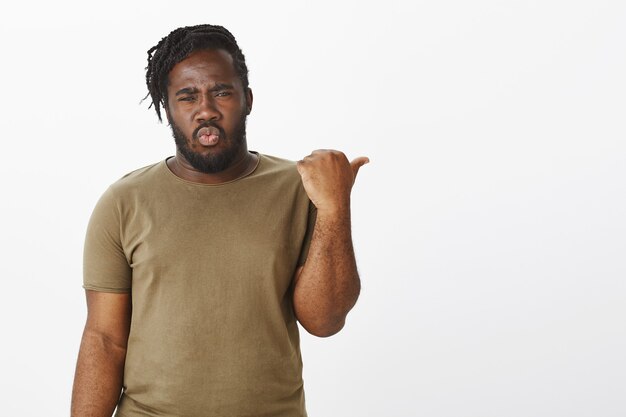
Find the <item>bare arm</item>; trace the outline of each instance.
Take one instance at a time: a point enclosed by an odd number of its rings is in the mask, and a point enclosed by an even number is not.
[[[298,269],[294,278],[294,309],[297,319],[309,333],[322,337],[332,336],[343,328],[347,314],[356,303],[360,290],[360,281],[357,270],[351,235],[350,208],[350,193],[359,168],[368,162],[368,158],[357,158],[350,164],[342,152],[321,150],[315,151],[298,163],[298,169],[302,177],[304,186],[310,198],[317,208],[317,217],[305,266]]]
[[[82,339],[77,363],[72,396],[71,417],[110,417],[118,404],[123,382],[123,375],[131,314],[131,294],[121,294],[101,292],[87,290],[86,294],[88,310],[88,316]]]

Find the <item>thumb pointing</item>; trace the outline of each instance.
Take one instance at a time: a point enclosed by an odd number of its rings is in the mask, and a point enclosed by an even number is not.
[[[354,180],[355,180],[359,170],[362,166],[370,162],[368,157],[358,157],[351,161],[350,164],[353,172]]]

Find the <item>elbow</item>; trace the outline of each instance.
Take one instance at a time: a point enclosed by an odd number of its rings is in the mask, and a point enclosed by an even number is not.
[[[334,335],[341,331],[345,325],[345,319],[338,322],[330,323],[325,323],[307,324],[300,322],[301,326],[310,334],[322,338],[326,338]]]

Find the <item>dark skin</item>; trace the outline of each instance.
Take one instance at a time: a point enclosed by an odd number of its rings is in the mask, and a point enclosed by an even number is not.
[[[355,304],[360,292],[360,281],[356,265],[351,235],[350,194],[360,167],[370,161],[367,157],[359,157],[350,162],[343,153],[335,150],[317,150],[297,163],[297,168],[302,178],[303,185],[309,197],[317,209],[316,221],[306,263],[295,272],[293,283],[294,289],[293,298],[294,312],[299,322],[309,333],[321,337],[326,337],[336,334],[344,327],[347,314]]]
[[[295,272],[292,283],[294,312],[299,322],[309,333],[321,337],[331,336],[342,329],[348,313],[355,304],[361,289],[352,244],[350,222],[350,193],[360,167],[370,161],[363,156],[350,162],[343,153],[333,150],[318,150],[298,161],[297,168],[308,196],[317,208],[317,218],[306,263]],[[176,65],[169,74],[168,97],[166,112],[169,121],[175,123],[182,131],[189,146],[196,152],[220,152],[231,144],[221,140],[215,146],[204,146],[191,136],[193,131],[204,122],[211,120],[222,128],[228,137],[232,137],[242,115],[251,113],[253,97],[250,89],[245,90],[235,71],[231,57],[225,50],[198,50]],[[86,290],[88,317],[80,348],[73,389],[71,415],[75,417],[110,417],[118,402],[123,382],[123,372],[132,311],[131,294],[117,294]],[[239,178],[252,172],[257,164],[257,156],[247,151],[247,146],[244,142],[231,164],[219,173],[198,172],[177,150],[176,156],[167,160],[168,167],[176,175],[188,181],[207,184],[218,184]]]
[[[71,417],[110,417],[118,402],[123,382],[123,374],[132,308],[130,294],[118,294],[86,290],[88,316],[81,342],[74,381],[71,405]]]
[[[252,109],[253,96],[251,89],[244,90],[241,81],[235,71],[230,54],[224,50],[206,49],[194,53],[173,68],[169,74],[168,97],[166,112],[168,120],[173,121],[183,132],[193,150],[200,153],[219,152],[225,145],[222,140],[216,147],[203,147],[192,135],[193,131],[204,122],[210,120],[221,126],[229,137],[233,136],[237,123],[243,114],[249,114]],[[177,151],[176,156],[167,161],[169,169],[179,177],[194,182],[209,184],[216,184],[233,180],[251,172],[257,164],[257,156],[248,152],[245,142],[232,165],[219,173],[209,174],[197,170]]]

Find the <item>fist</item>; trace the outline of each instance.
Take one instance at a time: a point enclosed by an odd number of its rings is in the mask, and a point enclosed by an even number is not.
[[[359,157],[350,162],[342,152],[334,150],[316,150],[301,160],[297,162],[297,168],[302,178],[304,188],[310,199],[319,211],[334,212],[349,209],[350,193],[360,167],[369,162],[368,157]]]

